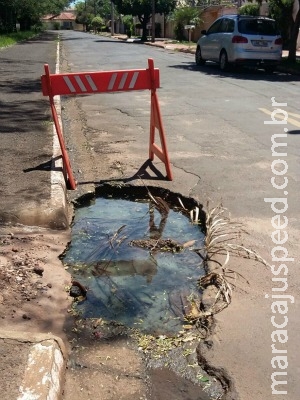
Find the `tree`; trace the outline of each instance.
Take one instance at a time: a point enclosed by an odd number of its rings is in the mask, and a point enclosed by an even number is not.
[[[152,14],[152,1],[155,1],[155,12],[161,14],[168,14],[175,9],[176,4],[176,0],[115,0],[114,3],[119,13],[124,15],[128,15],[137,16],[141,24],[142,30],[142,40],[147,42],[147,25],[150,21]]]
[[[16,6],[14,1],[4,0],[0,0],[0,32],[5,33],[14,32],[16,29]]]
[[[111,9],[111,4],[110,0],[85,0],[80,2],[76,3],[75,7],[76,13],[76,22],[85,26],[85,30],[89,30],[93,26],[92,22],[94,18],[100,16],[103,20],[103,25],[106,20],[110,19]]]
[[[283,39],[284,48],[288,48],[290,39],[290,28],[292,24],[292,20],[293,6],[294,0],[269,0],[269,12],[270,16],[276,20],[278,27]]]
[[[90,5],[86,3],[88,2],[82,2],[75,5],[76,12],[76,23],[81,24],[83,25],[85,30],[90,30],[91,23],[94,15],[92,13],[91,7],[88,6]]]
[[[132,15],[126,15],[124,16],[123,17],[123,23],[125,27],[125,31],[128,37],[130,38],[133,32],[134,26],[133,19]]]
[[[47,14],[57,14],[70,4],[71,0],[0,0],[0,31],[8,33],[12,32],[16,30],[16,23],[19,22],[20,26],[20,30],[30,30],[33,25],[38,23],[41,17]]]
[[[111,1],[109,0],[98,0],[96,1],[97,7],[97,14],[98,14],[103,18],[108,21],[111,17]]]
[[[293,16],[293,13],[292,16],[292,22],[291,26],[290,35],[289,52],[288,59],[293,62],[296,62],[297,38],[298,39],[300,23],[300,0],[295,0],[295,4],[297,5],[298,9]]]
[[[242,15],[258,16],[260,13],[260,5],[257,3],[249,3],[240,7],[238,11],[239,14]]]
[[[200,23],[199,11],[197,8],[184,6],[184,7],[177,8],[170,16],[169,19],[175,21],[175,31],[176,39],[181,41],[185,39],[184,28],[185,25],[196,25]]]
[[[299,31],[300,23],[300,0],[269,0],[269,8],[270,16],[276,20],[278,24],[281,34],[283,38],[283,43],[285,49],[286,47],[289,51],[288,59],[293,62],[295,62],[296,58],[297,40]],[[294,13],[294,9],[297,10]]]
[[[104,25],[104,21],[103,20],[100,16],[97,16],[92,19],[91,24],[95,32],[99,31],[102,27]]]

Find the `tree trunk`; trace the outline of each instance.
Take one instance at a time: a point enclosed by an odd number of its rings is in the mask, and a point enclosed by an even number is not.
[[[140,17],[140,16],[138,17],[142,27],[142,36],[141,40],[143,41],[147,41],[147,25],[150,20],[150,17],[151,15],[144,14],[144,15]]]
[[[300,0],[298,0],[299,2],[299,8],[297,12],[296,16],[293,22],[291,29],[291,34],[289,47],[289,51],[288,60],[293,62],[297,61],[296,60],[297,40],[298,38],[300,23]]]
[[[23,19],[19,19],[20,27],[20,31],[27,31],[31,29],[31,22],[29,18],[21,18]]]
[[[16,14],[13,8],[11,7],[0,6],[0,32],[3,33],[11,33],[16,31]]]

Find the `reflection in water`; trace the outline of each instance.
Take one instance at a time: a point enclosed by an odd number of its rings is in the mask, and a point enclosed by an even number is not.
[[[97,198],[94,205],[77,209],[72,229],[72,242],[62,261],[72,268],[73,277],[88,286],[87,299],[78,306],[86,317],[101,317],[121,322],[129,326],[136,326],[145,331],[174,332],[181,328],[184,309],[184,298],[197,291],[196,280],[203,272],[199,256],[190,249],[184,249],[179,245],[195,239],[195,248],[202,247],[204,237],[197,225],[192,225],[186,217],[164,206],[146,202],[135,202],[126,200]]]
[[[152,256],[147,259],[133,260],[105,261],[100,261],[96,263],[91,273],[95,276],[101,276],[105,275],[110,276],[129,276],[140,275],[146,277],[147,283],[151,283],[153,277],[157,272],[157,263],[154,257]]]

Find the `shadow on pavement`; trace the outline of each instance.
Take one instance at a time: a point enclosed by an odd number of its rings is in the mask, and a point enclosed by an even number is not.
[[[288,73],[276,71],[276,72],[272,74],[268,73],[261,69],[239,68],[232,68],[225,72],[222,72],[217,64],[208,62],[205,66],[198,66],[193,62],[186,62],[181,64],[170,65],[169,68],[182,69],[207,75],[214,76],[221,78],[229,78],[241,80],[265,81],[274,82],[287,82],[300,81],[300,76],[292,75]]]

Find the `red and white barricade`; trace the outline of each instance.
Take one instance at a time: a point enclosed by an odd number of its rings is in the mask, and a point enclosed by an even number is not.
[[[149,159],[153,160],[155,154],[165,165],[166,173],[169,180],[173,180],[167,148],[166,139],[164,131],[156,89],[160,87],[159,75],[159,71],[156,67],[155,69],[153,59],[148,59],[148,69],[110,71],[50,74],[48,64],[45,65],[45,73],[41,78],[43,95],[49,97],[50,104],[52,115],[59,141],[62,154],[65,176],[70,189],[76,189],[76,182],[73,175],[68,155],[64,141],[54,101],[54,96],[59,95],[82,95],[98,93],[103,93],[151,89],[150,137],[149,144]],[[160,139],[161,147],[155,143],[155,134],[157,128]]]

